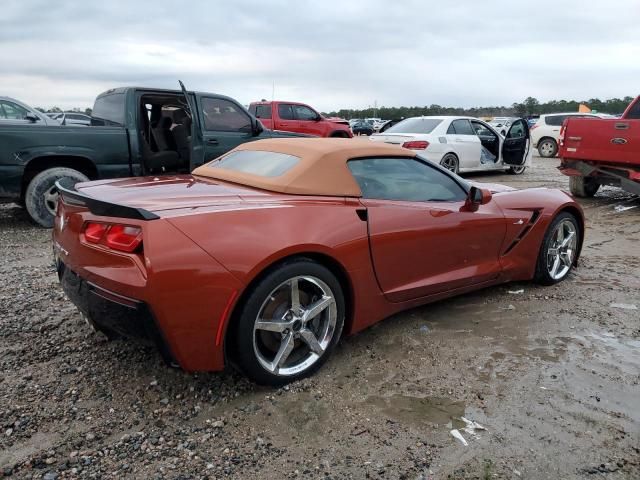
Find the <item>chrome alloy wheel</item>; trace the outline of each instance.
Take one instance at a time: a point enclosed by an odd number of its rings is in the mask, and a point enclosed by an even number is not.
[[[569,272],[574,262],[577,244],[577,234],[575,225],[569,220],[562,220],[556,227],[552,235],[547,254],[547,270],[551,278],[555,280],[560,280]]]
[[[44,192],[43,197],[44,195],[44,204],[47,210],[51,215],[56,216],[56,208],[59,195],[58,188],[54,185]]]
[[[458,166],[457,163],[458,163],[456,158],[452,155],[448,153],[441,161],[441,166],[442,166],[446,169],[454,173],[457,173]]]
[[[261,366],[270,373],[281,376],[290,376],[304,371],[320,359],[330,344],[334,334],[337,320],[337,305],[332,291],[326,283],[314,276],[298,276],[287,280],[274,289],[263,303],[254,324],[253,337],[254,352]]]

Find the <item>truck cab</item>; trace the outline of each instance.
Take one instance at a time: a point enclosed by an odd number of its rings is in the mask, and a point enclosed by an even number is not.
[[[279,131],[293,132],[322,137],[340,137],[349,138],[353,136],[347,121],[340,119],[326,118],[311,107],[305,104],[297,102],[271,101],[261,100],[263,101],[250,103],[249,111],[267,128]]]

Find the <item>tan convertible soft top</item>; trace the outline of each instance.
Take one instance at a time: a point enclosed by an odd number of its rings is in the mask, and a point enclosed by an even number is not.
[[[281,139],[268,139],[244,143],[225,155],[235,151],[245,150],[275,152],[299,157],[300,161],[282,175],[275,177],[263,176],[221,168],[213,168],[208,166],[219,159],[196,168],[192,174],[231,182],[271,191],[293,194],[360,197],[361,190],[347,166],[347,161],[355,158],[389,156],[415,157],[416,153],[412,151],[380,142],[373,142],[357,139],[335,138],[283,138]]]

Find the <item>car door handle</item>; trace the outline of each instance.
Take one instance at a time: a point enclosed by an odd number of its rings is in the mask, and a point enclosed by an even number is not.
[[[291,126],[287,123],[280,123],[280,126],[285,127]]]
[[[207,144],[211,145],[215,145],[215,146],[219,145],[219,141],[216,139],[208,139],[207,142]]]

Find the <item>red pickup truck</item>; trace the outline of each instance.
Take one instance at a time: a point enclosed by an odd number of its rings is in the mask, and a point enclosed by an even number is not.
[[[323,137],[340,137],[349,138],[353,136],[347,121],[340,119],[334,119],[326,118],[306,104],[294,102],[274,101],[264,101],[250,103],[249,110],[267,129],[302,133]]]
[[[627,108],[620,118],[590,118],[568,117],[565,121],[561,130],[559,155],[561,159],[560,171],[564,174],[570,176],[570,191],[577,197],[592,197],[602,185],[613,185],[640,196],[640,95]]]

